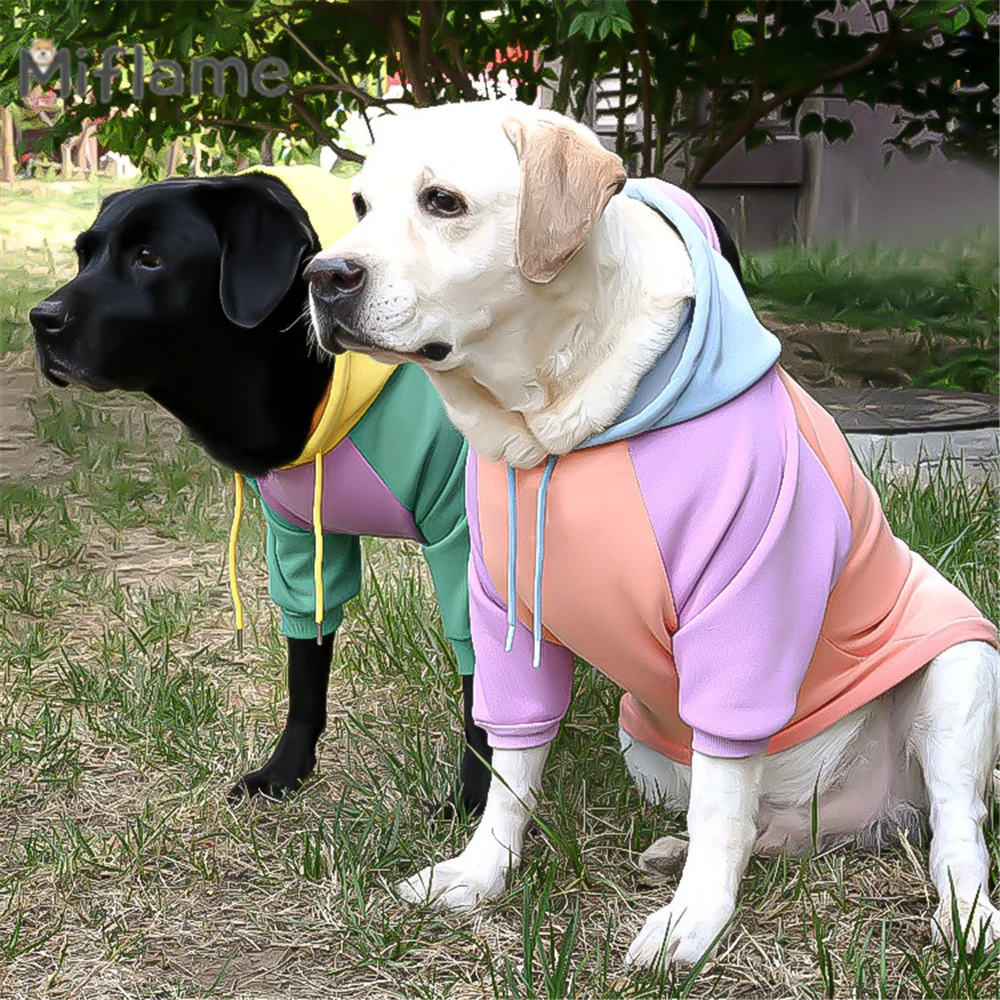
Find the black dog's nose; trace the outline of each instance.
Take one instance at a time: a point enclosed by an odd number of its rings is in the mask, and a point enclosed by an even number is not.
[[[29,319],[36,333],[53,337],[59,334],[64,328],[68,318],[62,302],[58,300],[44,300],[29,311]]]
[[[367,276],[367,270],[357,262],[338,257],[331,258],[315,257],[305,269],[304,275],[311,283],[315,295],[326,300],[334,300],[354,295],[361,291],[365,284]]]

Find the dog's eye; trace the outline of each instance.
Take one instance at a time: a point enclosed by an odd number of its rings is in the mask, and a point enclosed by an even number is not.
[[[163,266],[163,259],[149,248],[144,247],[139,250],[136,257],[136,262],[140,267],[148,269],[155,269]]]
[[[454,217],[464,214],[467,209],[463,200],[455,194],[440,188],[431,187],[422,192],[420,200],[423,208],[430,214],[442,217]]]
[[[354,210],[359,221],[365,217],[368,211],[368,207],[363,197],[359,193],[355,193],[352,198]]]

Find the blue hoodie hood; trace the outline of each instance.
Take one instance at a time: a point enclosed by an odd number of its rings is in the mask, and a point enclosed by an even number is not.
[[[704,232],[679,203],[670,197],[670,187],[662,182],[629,180],[623,192],[649,206],[671,223],[681,236],[691,260],[695,284],[695,296],[679,334],[637,385],[634,395],[612,426],[584,441],[577,449],[610,443],[692,419],[721,406],[745,391],[774,366],[780,354],[780,343],[774,335],[760,324],[729,263],[710,244]]]
[[[758,381],[778,360],[781,345],[777,338],[760,324],[731,267],[684,206],[689,195],[660,180],[628,180],[622,192],[653,208],[677,230],[691,259],[696,291],[677,337],[640,381],[633,396],[610,427],[579,444],[575,451],[610,443],[687,421],[728,403]],[[536,515],[536,544],[533,604],[534,666],[538,666],[542,633],[541,585],[544,556],[544,525],[548,485],[558,457],[550,456],[538,492]],[[514,588],[516,561],[516,471],[508,466],[508,622],[507,651],[511,648],[515,627]]]

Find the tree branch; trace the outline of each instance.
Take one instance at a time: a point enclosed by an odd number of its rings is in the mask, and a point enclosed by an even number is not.
[[[756,64],[753,83],[752,101],[760,101],[762,96],[762,81],[763,69],[762,58],[766,24],[766,0],[758,0],[758,5],[754,52]]]
[[[632,16],[633,27],[636,37],[640,66],[640,96],[643,118],[642,161],[641,172],[646,177],[652,173],[652,132],[653,118],[652,113],[651,66],[648,45],[648,30],[642,11],[642,5],[635,0],[628,0],[627,7]]]
[[[274,124],[268,125],[252,122],[223,119],[210,119],[199,118],[192,120],[192,124],[200,125],[204,128],[244,128],[267,133],[276,131]]]
[[[719,161],[743,139],[752,127],[765,115],[785,102],[800,96],[810,96],[818,89],[840,81],[870,68],[903,43],[920,36],[917,32],[905,34],[896,20],[890,17],[889,27],[882,40],[866,55],[845,66],[827,73],[807,83],[786,88],[766,100],[750,101],[746,110],[734,124],[728,134],[715,143],[686,175],[683,186],[689,189],[698,184]]]
[[[628,113],[626,108],[627,96],[626,84],[628,77],[628,54],[623,54],[619,70],[619,96],[618,109],[616,115],[616,152],[624,161],[626,154],[626,118]]]
[[[418,0],[419,24],[418,44],[419,64],[426,67],[430,61],[430,42],[431,26],[433,18],[433,10],[428,0]]]
[[[365,157],[353,151],[338,145],[324,127],[309,111],[303,99],[290,91],[287,96],[287,100],[305,124],[311,128],[322,144],[329,147],[342,159],[357,163],[364,163]]]
[[[479,97],[467,76],[462,74],[452,67],[448,66],[437,54],[431,53],[430,61],[442,76],[457,88],[464,100],[471,101],[479,101]]]
[[[354,96],[365,108],[371,105],[385,107],[385,102],[358,88],[340,76],[326,63],[317,56],[312,50],[286,22],[280,16],[275,19],[310,59],[334,80],[338,89]]]
[[[423,69],[415,63],[406,28],[407,22],[403,12],[394,4],[392,11],[388,17],[388,23],[392,40],[398,51],[404,74],[413,94],[415,104],[419,107],[424,107],[431,103],[425,83],[421,74]]]

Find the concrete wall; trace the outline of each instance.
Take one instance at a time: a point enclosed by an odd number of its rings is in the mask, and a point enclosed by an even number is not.
[[[856,134],[847,142],[823,143],[815,154],[822,159],[817,173],[819,186],[815,239],[820,243],[835,239],[851,243],[867,242],[876,239],[897,243],[922,242],[938,237],[967,234],[982,226],[997,227],[1000,214],[1000,175],[996,164],[986,165],[969,161],[950,161],[937,151],[919,163],[897,155],[885,166],[883,141],[900,128],[892,125],[893,109],[884,106],[873,109],[833,99],[826,101],[827,114],[852,120]]]
[[[834,240],[856,245],[878,240],[896,244],[923,243],[942,237],[968,235],[983,227],[996,228],[1000,222],[1000,172],[997,165],[964,160],[949,161],[937,150],[921,162],[895,155],[886,166],[884,140],[899,131],[892,123],[894,109],[884,106],[873,109],[839,99],[812,102],[814,109],[854,122],[855,132],[850,140],[831,144],[818,135],[801,140],[787,135],[748,153],[742,148],[733,149],[707,176],[694,192],[724,217],[747,250],[765,250],[790,241],[822,244]]]

